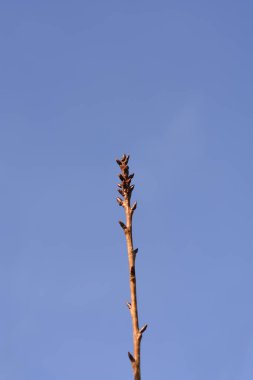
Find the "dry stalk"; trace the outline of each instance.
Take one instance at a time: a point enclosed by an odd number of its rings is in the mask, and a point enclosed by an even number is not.
[[[121,170],[119,176],[120,182],[118,185],[118,191],[123,198],[118,197],[117,200],[118,204],[124,208],[126,219],[126,224],[121,221],[119,223],[123,230],[126,238],[129,268],[130,292],[131,301],[127,303],[130,313],[132,321],[133,341],[133,356],[129,351],[128,354],[133,370],[134,380],[141,380],[140,355],[140,351],[142,336],[148,325],[145,325],[141,328],[139,328],[136,286],[135,261],[138,250],[133,248],[132,225],[132,220],[134,212],[137,206],[136,201],[131,207],[131,195],[135,185],[131,185],[131,181],[134,176],[134,174],[129,175],[129,169],[128,164],[129,156],[124,154],[120,160],[116,160]]]

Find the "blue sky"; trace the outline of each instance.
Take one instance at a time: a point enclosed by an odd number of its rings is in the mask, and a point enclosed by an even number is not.
[[[115,200],[118,169],[114,159],[125,152],[131,155],[130,166],[136,174],[134,200],[139,201],[134,223],[134,242],[139,249],[137,267],[140,321],[149,325],[142,344],[142,372],[144,380],[251,380],[253,371],[253,315],[252,292],[253,283],[252,232],[253,223],[252,184],[252,5],[250,1],[167,1],[163,0],[89,1],[3,1],[0,6],[0,44],[1,48],[0,75],[0,183],[1,189],[0,216],[0,294],[1,304],[0,327],[0,380],[125,380],[133,378],[127,352],[132,350],[130,317],[124,302],[129,299],[127,259],[124,238],[117,222],[124,215]]]

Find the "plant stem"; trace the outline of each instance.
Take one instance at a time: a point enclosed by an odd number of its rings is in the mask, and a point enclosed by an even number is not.
[[[133,355],[128,351],[128,355],[132,365],[134,377],[134,380],[141,380],[141,371],[140,364],[141,360],[140,353],[142,335],[148,326],[144,324],[143,328],[139,329],[138,309],[137,300],[136,282],[135,265],[136,256],[138,249],[133,249],[132,224],[132,220],[134,212],[137,206],[136,201],[131,208],[131,195],[135,185],[131,185],[131,181],[134,175],[135,174],[129,175],[129,170],[128,163],[129,157],[124,154],[120,160],[116,160],[121,170],[119,177],[122,182],[118,184],[119,188],[118,190],[124,199],[117,198],[119,205],[123,207],[125,211],[126,221],[126,225],[121,221],[119,222],[125,234],[127,247],[129,270],[130,292],[131,302],[126,304],[129,308],[132,321],[133,343]]]

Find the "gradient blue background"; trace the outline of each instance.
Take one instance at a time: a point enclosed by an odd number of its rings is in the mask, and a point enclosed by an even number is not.
[[[132,350],[131,323],[125,301],[129,300],[127,259],[123,234],[117,222],[124,214],[115,201],[118,168],[114,160],[124,152],[131,154],[131,169],[136,173],[134,199],[138,200],[135,222],[135,244],[139,249],[137,268],[141,324],[149,323],[142,345],[142,380],[251,380],[253,375],[253,268],[252,247],[253,208],[252,195],[253,144],[252,121],[252,1],[115,0],[69,1],[3,1],[0,6],[0,108],[0,213],[0,289],[0,380],[122,380],[133,379],[126,351]]]

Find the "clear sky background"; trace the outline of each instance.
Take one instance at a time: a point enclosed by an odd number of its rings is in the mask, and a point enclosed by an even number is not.
[[[142,343],[142,380],[252,380],[253,372],[253,238],[253,208],[252,57],[253,13],[251,1],[199,0],[134,0],[12,1],[2,0],[0,7],[0,183],[1,189],[0,212],[0,302],[0,380],[131,380],[133,375],[126,351],[132,351],[131,322],[125,301],[129,300],[127,257],[124,238],[117,221],[124,217],[115,200],[118,169],[114,159],[125,152],[131,154],[130,165],[136,175],[133,199],[139,201],[134,223],[134,241],[138,248],[137,269],[141,324],[150,324]]]

